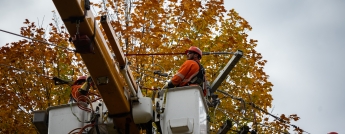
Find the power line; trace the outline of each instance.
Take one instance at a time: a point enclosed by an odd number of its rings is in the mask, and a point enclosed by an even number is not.
[[[55,44],[50,43],[45,41],[39,40],[32,38],[20,35],[15,33],[0,29],[0,31],[6,33],[10,34],[24,38],[35,41],[53,46],[64,49],[75,52],[76,50],[68,48],[68,47],[59,46]],[[123,54],[126,56],[139,56],[156,55],[182,55],[186,53],[149,53],[147,54]],[[234,54],[234,52],[203,52],[203,55],[207,55],[218,54],[216,55],[225,54]]]
[[[59,46],[58,45],[47,42],[40,40],[39,40],[32,38],[20,35],[15,33],[0,29],[1,32],[3,32],[17,36],[31,40],[46,44],[51,45],[49,46],[53,46],[64,49],[75,52],[76,51],[67,47]]]
[[[236,97],[224,91],[220,90],[215,90],[231,98],[236,100],[243,101],[248,104],[252,106],[252,107],[261,111],[268,115],[272,116],[274,118],[279,121],[295,128],[295,129],[299,129],[303,131],[301,132],[305,132],[309,134],[310,134],[310,133],[302,129],[301,129],[297,126],[289,123],[285,121],[279,117],[276,116],[268,112],[257,106],[253,103],[251,102],[249,103],[244,101],[242,98]]]
[[[45,77],[50,79],[54,78],[52,76],[48,76],[43,74],[35,73],[37,72],[28,71],[23,69],[19,69],[15,67],[9,65],[3,64],[0,63],[0,66],[4,66],[10,69],[17,70],[23,72],[25,72],[31,74],[36,74],[36,75]]]
[[[151,75],[143,73],[139,71],[133,70],[135,72],[146,76],[151,77],[160,81],[166,81],[166,80],[161,78],[154,75]],[[154,73],[156,71],[147,70],[132,66],[130,66],[131,68],[140,69],[140,70]],[[168,75],[167,77],[169,77]]]
[[[220,111],[227,116],[228,116],[230,115],[226,115],[230,113],[231,114],[235,116],[241,116],[241,115],[235,113],[229,112],[225,109],[219,108],[215,109],[219,111]],[[291,134],[289,132],[285,132],[278,130],[277,130],[274,128],[270,126],[265,125],[265,124],[260,123],[256,123],[263,126],[269,128],[273,129],[281,133],[286,134]],[[250,121],[249,120],[251,119],[246,118],[242,115],[242,119]],[[229,119],[233,121],[238,125],[240,124],[238,123],[234,120],[228,117]],[[256,132],[258,130],[256,127]]]
[[[238,127],[240,124],[239,122],[234,120],[235,119],[231,119],[228,114],[232,114],[234,116],[241,116],[242,119],[250,121],[248,120],[251,120],[247,118],[242,115],[237,114],[232,112],[228,112],[226,109],[218,108],[216,110],[220,111],[229,119],[237,124]],[[258,124],[268,128],[270,128],[284,134],[291,134],[288,132],[284,132],[276,129],[270,126],[264,125],[266,124],[259,123]],[[239,131],[231,129],[232,131],[239,132]],[[257,127],[256,129],[253,129],[257,131],[258,131]]]
[[[154,53],[140,54],[141,53],[135,54],[123,54],[126,56],[140,56],[155,55],[183,55],[187,53],[177,53],[171,52],[173,53]],[[203,55],[213,55],[228,54],[234,54],[234,52],[202,52]]]

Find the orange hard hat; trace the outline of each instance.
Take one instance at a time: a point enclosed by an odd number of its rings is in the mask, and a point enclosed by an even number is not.
[[[327,134],[339,134],[336,132],[330,132]]]
[[[187,53],[190,51],[197,52],[195,53],[199,54],[201,60],[202,56],[202,52],[198,47],[192,46],[187,50],[184,52]]]

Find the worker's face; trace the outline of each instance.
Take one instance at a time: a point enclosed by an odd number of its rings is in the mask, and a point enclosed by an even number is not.
[[[187,59],[189,60],[193,60],[195,55],[196,57],[197,55],[195,52],[189,51],[187,54]]]

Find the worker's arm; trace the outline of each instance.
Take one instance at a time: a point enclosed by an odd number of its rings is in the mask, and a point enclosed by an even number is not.
[[[199,70],[199,66],[197,62],[192,60],[188,60],[184,62],[181,67],[178,71],[168,83],[168,87],[171,88],[177,86],[183,86],[187,84],[190,80],[192,78],[197,74]]]

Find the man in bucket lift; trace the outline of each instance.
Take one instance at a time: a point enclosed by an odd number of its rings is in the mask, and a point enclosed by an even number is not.
[[[77,80],[73,82],[74,81],[64,80],[57,77],[54,77],[53,79],[56,85],[66,84],[71,86],[71,92],[70,96],[69,103],[77,102],[79,97],[79,96],[83,95],[87,95],[89,91],[90,88],[93,84],[92,80],[90,76],[79,76]],[[83,99],[79,99],[79,101],[86,101],[85,98]]]
[[[198,85],[202,87],[205,96],[206,94],[206,92],[204,84],[205,84],[205,70],[201,64],[200,65],[200,60],[202,57],[202,52],[198,47],[192,46],[187,50],[185,52],[187,56],[187,61],[184,62],[178,71],[172,78],[163,88],[169,88],[185,86],[189,86]]]
[[[92,80],[90,76],[88,77],[84,76],[80,76],[73,84],[71,87],[72,89],[70,98],[69,102],[73,102],[71,101],[77,102],[79,96],[82,95],[87,95],[91,85],[92,85]],[[84,100],[78,100],[81,101],[86,101]]]

